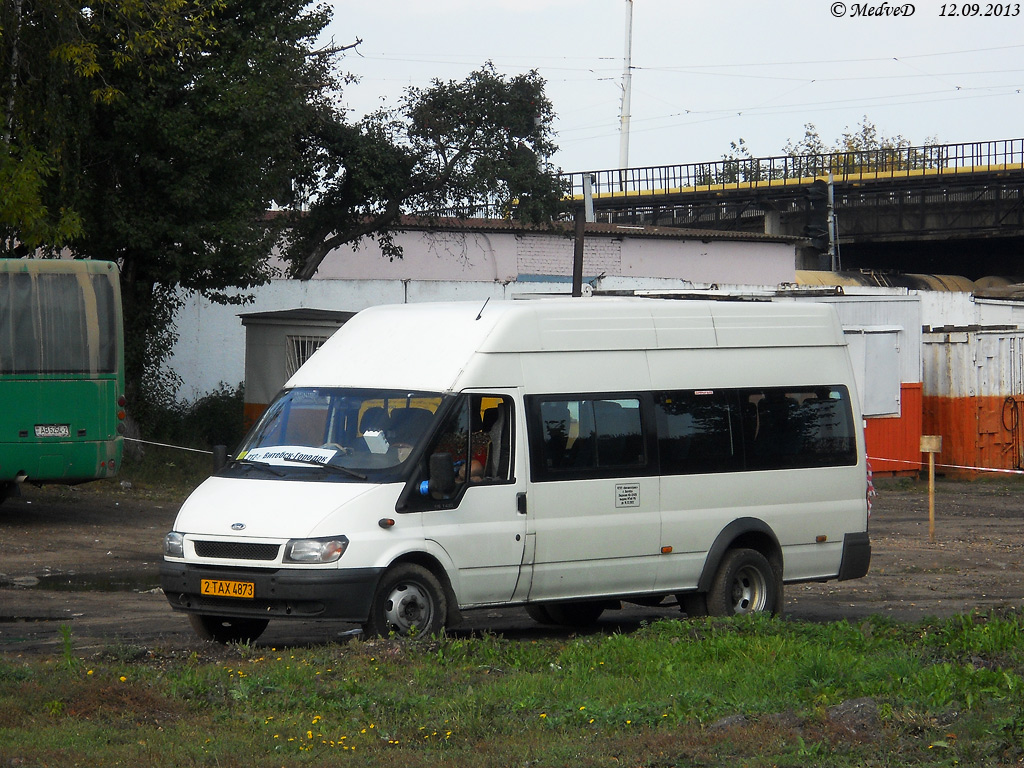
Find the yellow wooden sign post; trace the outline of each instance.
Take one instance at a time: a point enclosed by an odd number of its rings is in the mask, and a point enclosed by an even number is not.
[[[941,451],[942,443],[942,437],[934,435],[922,435],[920,441],[920,452],[928,454],[929,474],[929,538],[930,542],[935,542],[935,524],[934,503],[935,481],[935,455]]]

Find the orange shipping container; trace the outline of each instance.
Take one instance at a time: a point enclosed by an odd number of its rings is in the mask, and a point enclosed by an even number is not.
[[[865,435],[866,451],[874,473],[890,475],[916,475],[920,468],[920,436],[922,432],[922,384],[918,382],[902,382],[901,387],[901,411],[898,418],[887,417],[867,418],[865,422]]]
[[[992,328],[948,329],[923,334],[923,355],[924,380],[923,399],[923,433],[943,436],[942,452],[935,457],[939,470],[947,475],[972,476],[983,470],[1020,470],[1024,464],[1024,423],[1020,422],[1024,399],[1024,329],[997,327]]]

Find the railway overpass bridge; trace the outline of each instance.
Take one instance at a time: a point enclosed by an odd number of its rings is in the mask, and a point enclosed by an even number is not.
[[[574,199],[581,205],[592,204],[596,220],[674,227],[766,232],[797,237],[821,235],[825,206],[822,198],[830,182],[836,235],[834,257],[824,250],[820,236],[807,239],[798,267],[810,269],[837,268],[962,275],[974,279],[993,274],[1024,279],[1024,138],[810,155],[727,159],[712,162],[568,173]]]

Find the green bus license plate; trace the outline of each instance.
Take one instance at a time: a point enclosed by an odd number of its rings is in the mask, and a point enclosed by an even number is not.
[[[70,428],[68,424],[37,424],[34,428],[36,438],[49,437],[70,437]]]
[[[209,596],[243,598],[250,599],[254,598],[254,583],[234,581],[202,579],[200,584],[201,590],[201,594]]]

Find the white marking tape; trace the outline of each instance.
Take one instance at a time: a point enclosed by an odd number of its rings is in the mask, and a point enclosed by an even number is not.
[[[1006,469],[1000,469],[981,467],[962,465],[944,464],[936,463],[934,467],[952,468],[985,472],[1015,474],[1019,475],[1024,474],[1024,470]],[[903,464],[907,464],[922,468],[927,465],[923,462],[919,462],[868,456],[869,461],[898,463]]]

